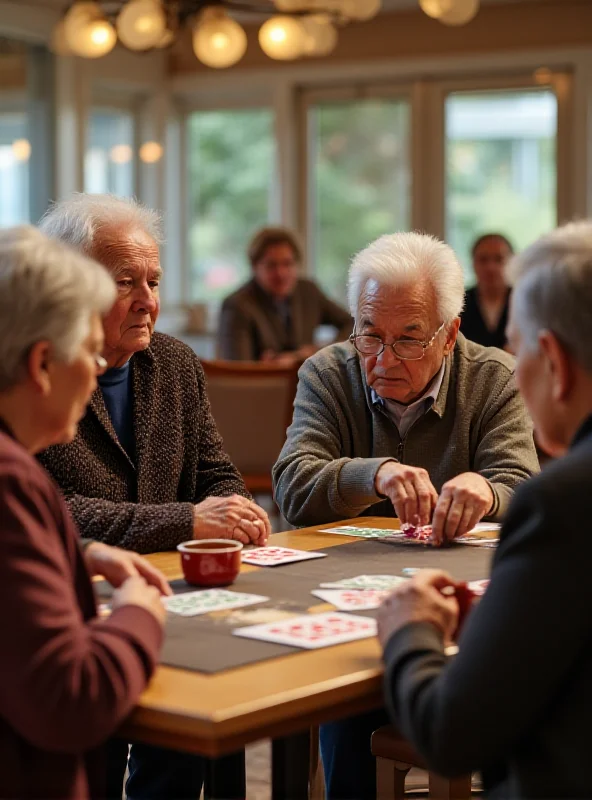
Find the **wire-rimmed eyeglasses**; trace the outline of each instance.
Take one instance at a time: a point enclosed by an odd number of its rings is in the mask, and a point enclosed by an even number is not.
[[[438,335],[444,328],[446,323],[443,323],[428,341],[410,340],[400,339],[388,344],[382,338],[375,334],[358,334],[354,333],[350,335],[349,339],[360,354],[367,356],[380,356],[386,347],[391,347],[396,357],[401,360],[421,360],[424,356],[426,351],[433,343]]]

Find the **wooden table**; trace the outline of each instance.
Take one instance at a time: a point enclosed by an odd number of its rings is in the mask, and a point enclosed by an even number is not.
[[[205,674],[161,665],[120,734],[129,741],[140,741],[211,757],[215,757],[236,751],[252,742],[268,738],[273,739],[272,794],[274,800],[307,798],[309,745],[308,732],[311,726],[378,708],[383,705],[381,652],[378,641],[373,638],[317,650],[304,651],[214,674]],[[398,528],[398,519],[365,517],[324,526],[274,534],[272,544],[307,550],[321,550],[358,541],[363,539],[323,533],[323,527],[347,524],[381,528]],[[182,576],[179,555],[175,552],[147,556],[171,580]],[[322,604],[312,610],[325,611],[333,607]],[[261,568],[242,565],[244,573]]]
[[[379,645],[376,639],[366,639],[319,650],[305,651],[215,674],[205,674],[163,666],[159,668],[121,733],[130,739],[214,757],[237,750],[249,743],[266,738],[282,737],[308,729],[311,725],[380,707],[382,703],[382,668]],[[362,540],[355,538],[322,533],[322,526],[275,534],[273,544],[307,550],[317,550]],[[147,557],[171,579],[182,577],[179,555],[175,552],[155,554]],[[387,528],[398,527],[398,520],[366,517],[338,523]],[[249,571],[260,568],[243,565],[242,570]],[[320,611],[330,607],[319,606]]]

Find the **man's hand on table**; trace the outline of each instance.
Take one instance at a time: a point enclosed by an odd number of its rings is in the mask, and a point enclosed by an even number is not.
[[[416,524],[425,525],[429,524],[438,500],[438,495],[426,470],[392,461],[386,461],[378,470],[375,477],[375,487],[378,493],[390,499],[399,518],[401,523],[410,522]]]
[[[435,542],[439,544],[463,535],[473,528],[491,509],[494,503],[494,496],[490,485],[487,480],[477,473],[467,472],[459,475],[444,484],[436,505],[432,521],[432,535]]]
[[[441,591],[446,587],[457,587],[454,579],[444,571],[424,569],[396,589],[383,602],[378,611],[377,621],[378,625],[378,636],[383,649],[394,634],[406,625],[412,623],[429,623],[435,626],[442,635],[445,646],[450,644],[458,625],[459,605],[454,596],[445,596]]]
[[[130,578],[142,578],[144,584],[155,588],[159,595],[167,596],[172,595],[172,591],[167,580],[163,574],[148,561],[137,553],[110,546],[99,542],[91,542],[84,550],[84,557],[87,568],[91,575],[102,575],[114,588],[118,589]]]
[[[210,497],[195,506],[194,511],[194,539],[220,538],[235,539],[245,544],[265,545],[271,533],[271,527],[268,516],[264,510],[255,503],[239,495],[232,495],[228,497]]]

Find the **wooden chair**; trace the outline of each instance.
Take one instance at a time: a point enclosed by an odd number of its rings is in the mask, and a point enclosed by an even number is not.
[[[405,782],[408,772],[414,767],[428,771],[429,781],[429,800],[469,800],[471,796],[471,775],[450,779],[444,778],[428,770],[424,761],[408,742],[391,726],[385,726],[374,732],[371,741],[372,754],[376,757],[377,767],[377,800],[405,800]]]
[[[208,382],[208,393],[214,418],[224,441],[224,446],[230,458],[242,475],[248,490],[253,494],[272,494],[271,470],[277,459],[285,440],[286,429],[292,421],[293,403],[296,391],[299,364],[290,367],[278,366],[272,363],[216,361],[201,360]]]

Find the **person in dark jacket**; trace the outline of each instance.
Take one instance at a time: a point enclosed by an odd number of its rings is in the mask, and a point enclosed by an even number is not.
[[[128,715],[153,672],[160,648],[165,611],[160,595],[172,593],[164,577],[140,556],[91,541],[82,548],[79,533],[55,484],[33,455],[51,443],[71,441],[104,364],[101,355],[103,335],[100,315],[112,306],[116,288],[104,268],[27,226],[0,231],[0,621],[4,642],[0,664],[0,797],[19,800],[27,798],[97,799],[105,797],[104,744]],[[115,586],[110,617],[98,618],[90,575],[100,573]]]
[[[298,276],[302,259],[302,250],[297,237],[286,228],[264,228],[255,235],[249,246],[248,254],[253,274],[253,278],[224,300],[219,323],[217,353],[219,358],[229,360],[275,361],[276,363],[289,364],[304,360],[319,349],[314,342],[316,329],[322,325],[334,326],[337,332],[337,341],[345,340],[351,333],[353,322],[348,312],[324,294],[314,281]]]
[[[488,798],[591,798],[592,778],[588,766],[589,719],[592,713],[592,630],[589,567],[592,551],[589,528],[592,511],[592,314],[592,222],[567,224],[534,244],[510,265],[516,277],[507,334],[517,358],[516,377],[543,447],[557,459],[516,491],[502,530],[486,594],[471,612],[459,638],[459,653],[450,660],[443,652],[458,623],[458,605],[454,597],[442,595],[443,587],[456,587],[454,578],[441,571],[422,573],[386,600],[379,613],[379,635],[384,649],[386,698],[393,722],[408,737],[433,771],[449,776],[481,771]]]
[[[467,290],[465,297],[465,304],[461,319],[461,331],[466,338],[487,347],[506,348],[506,330],[510,297],[510,288],[506,281],[504,271],[508,260],[514,252],[510,241],[500,233],[488,233],[478,237],[471,250],[473,267],[477,281],[476,286]]]
[[[245,543],[264,544],[271,532],[267,513],[252,500],[239,473],[227,456],[210,409],[202,366],[191,349],[171,336],[153,332],[160,308],[159,287],[162,274],[159,252],[160,222],[157,214],[132,200],[106,195],[77,194],[52,206],[40,224],[44,233],[70,244],[103,264],[115,280],[117,291],[115,304],[104,320],[106,369],[72,443],[48,448],[39,458],[60,486],[83,536],[142,553],[174,549],[179,543],[194,538],[233,538]],[[228,756],[217,762],[140,743],[132,745],[126,793],[129,799],[198,797],[205,782],[208,798],[210,781],[224,800],[245,797],[244,753]],[[109,793],[120,800],[128,750],[126,742],[112,743]]]

